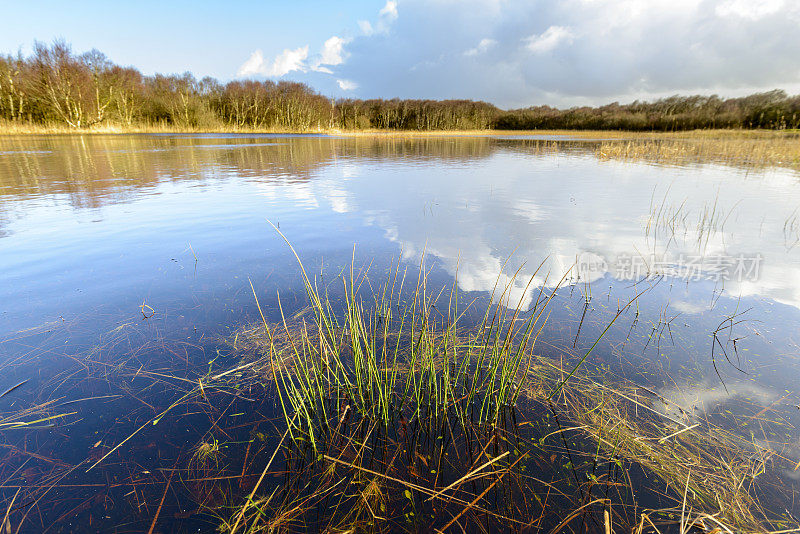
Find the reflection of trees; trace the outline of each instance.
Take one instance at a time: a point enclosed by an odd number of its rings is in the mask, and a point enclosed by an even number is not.
[[[4,214],[2,210],[0,210],[0,239],[9,235],[10,232],[6,229],[10,221],[8,219]]]
[[[407,161],[448,160],[466,160],[485,157],[492,152],[492,141],[486,138],[448,139],[379,139],[369,138],[193,136],[167,135],[144,136],[134,135],[87,135],[83,136],[1,137],[0,145],[0,202],[41,195],[66,195],[75,207],[99,207],[108,203],[123,201],[136,189],[152,186],[164,181],[203,181],[222,177],[232,173],[265,179],[289,175],[307,180],[319,167],[339,158],[400,159]]]

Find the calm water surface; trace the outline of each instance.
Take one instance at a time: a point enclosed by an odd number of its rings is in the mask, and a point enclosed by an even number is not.
[[[456,284],[466,297],[485,297],[499,279],[514,286],[513,297],[527,305],[535,295],[522,290],[542,262],[534,286],[553,287],[569,272],[545,332],[547,350],[569,355],[591,345],[620,307],[641,290],[648,289],[611,330],[588,362],[651,386],[696,416],[727,411],[744,421],[769,409],[798,424],[800,310],[800,174],[783,170],[758,171],[713,165],[672,166],[597,160],[591,142],[492,137],[405,139],[211,135],[99,135],[63,137],[0,137],[0,392],[28,380],[0,400],[2,414],[41,402],[105,396],[76,404],[68,423],[34,431],[0,431],[3,496],[68,471],[71,488],[55,488],[43,497],[51,512],[35,512],[29,531],[69,531],[79,525],[92,531],[146,531],[163,483],[143,506],[150,473],[173,468],[178,450],[189,449],[208,428],[208,419],[190,413],[166,426],[149,428],[126,444],[136,469],[117,458],[104,468],[84,474],[86,458],[119,442],[170,401],[168,379],[143,394],[132,383],[123,388],[102,373],[133,363],[167,373],[223,370],[236,363],[227,359],[220,340],[258,316],[249,282],[254,285],[269,320],[278,320],[277,293],[288,313],[303,308],[304,296],[294,256],[266,220],[273,221],[293,244],[309,270],[332,279],[353,261],[379,279],[397,257],[413,272],[424,258],[436,284]],[[167,518],[192,531],[214,529],[170,497]],[[782,454],[800,461],[798,433],[788,424]],[[132,477],[141,482],[134,497],[115,494],[115,485]]]

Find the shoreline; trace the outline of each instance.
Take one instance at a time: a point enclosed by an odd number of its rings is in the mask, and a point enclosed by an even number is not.
[[[0,122],[0,139],[24,144],[26,138],[47,137],[59,138],[102,137],[147,135],[180,136],[290,136],[335,139],[356,139],[378,141],[409,142],[434,139],[508,139],[525,140],[536,143],[539,150],[556,150],[560,143],[579,143],[592,144],[591,151],[602,160],[641,161],[659,164],[679,164],[714,163],[751,168],[770,167],[800,170],[800,130],[721,129],[668,132],[605,130],[447,130],[425,131],[391,130],[322,130],[310,131],[227,129],[196,129],[156,127],[139,127],[123,128],[112,126],[77,131],[63,127],[13,126]]]
[[[800,138],[800,130],[731,129],[686,130],[671,132],[619,130],[503,130],[486,129],[482,130],[349,130],[329,129],[307,130],[215,128],[176,128],[157,126],[105,126],[94,128],[77,130],[73,128],[58,126],[20,125],[0,123],[0,136],[38,136],[42,135],[65,136],[88,135],[145,135],[160,134],[187,135],[196,134],[283,135],[351,137],[406,138],[447,137],[480,137],[513,136],[529,137],[556,136],[586,139],[655,139],[722,138],[773,139]]]

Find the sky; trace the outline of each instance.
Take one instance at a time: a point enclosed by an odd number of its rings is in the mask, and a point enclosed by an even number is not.
[[[36,2],[14,2],[4,7],[0,52],[30,54],[34,40],[66,39],[77,53],[97,47],[116,63],[135,66],[146,74],[191,72],[197,77],[212,76],[224,81],[243,78],[304,81],[327,96],[362,98],[465,98],[488,101],[505,108],[547,104],[562,107],[656,98],[681,93],[735,96],[777,88],[800,94],[800,0],[350,0],[240,1],[116,1],[78,0],[68,3],[44,0]]]

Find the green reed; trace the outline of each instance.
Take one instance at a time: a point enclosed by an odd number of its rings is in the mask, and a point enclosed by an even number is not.
[[[375,288],[367,272],[357,273],[352,263],[349,272],[339,276],[344,297],[332,302],[327,289],[321,290],[317,280],[309,277],[293,248],[298,261],[310,308],[310,320],[287,321],[281,307],[282,324],[271,327],[265,322],[270,366],[281,406],[293,440],[306,440],[316,450],[318,440],[329,432],[331,421],[341,420],[348,413],[386,425],[401,417],[431,421],[454,417],[462,424],[494,425],[503,410],[514,405],[531,361],[531,350],[547,319],[545,312],[556,290],[546,294],[542,284],[531,307],[525,311],[526,297],[539,270],[533,274],[516,302],[511,299],[519,271],[503,284],[497,282],[478,328],[460,326],[472,303],[459,310],[457,279],[451,288],[431,291],[423,261],[413,289],[404,294],[408,272],[393,262],[387,278]]]

